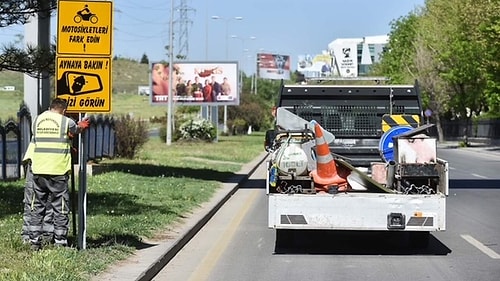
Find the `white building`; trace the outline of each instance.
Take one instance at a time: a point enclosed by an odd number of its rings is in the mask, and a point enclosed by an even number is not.
[[[334,63],[332,67],[343,77],[354,77],[366,75],[369,71],[372,64],[380,61],[380,56],[388,42],[390,36],[386,35],[380,35],[378,36],[368,36],[361,38],[338,38],[328,44],[328,50],[334,58]]]

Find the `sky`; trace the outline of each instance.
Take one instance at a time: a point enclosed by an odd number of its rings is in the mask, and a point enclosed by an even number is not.
[[[188,31],[183,35],[187,40],[182,44],[187,52],[188,61],[204,62],[209,61],[237,61],[240,68],[248,74],[255,71],[256,53],[276,53],[290,56],[292,68],[295,71],[298,56],[308,54],[313,56],[327,49],[329,43],[338,38],[358,38],[388,34],[390,30],[390,21],[406,15],[417,7],[424,5],[425,0],[245,0],[183,0],[187,9],[183,11],[188,22],[184,24]],[[113,55],[139,60],[144,53],[151,61],[169,60],[164,47],[169,44],[170,14],[171,0],[114,0],[113,5]],[[16,40],[16,35],[24,33],[24,26],[13,26],[2,29],[0,33],[0,45]],[[174,0],[174,37],[181,37],[179,20],[181,0]],[[51,23],[52,36],[56,38],[57,18],[54,14]],[[174,54],[181,44],[174,38]]]

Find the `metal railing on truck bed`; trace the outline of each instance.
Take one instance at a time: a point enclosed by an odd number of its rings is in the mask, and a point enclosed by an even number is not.
[[[330,145],[332,152],[349,158],[359,158],[363,160],[361,165],[366,166],[372,161],[379,159],[378,142],[383,133],[382,126],[382,116],[389,114],[404,114],[421,116],[422,112],[420,100],[417,87],[410,85],[355,85],[351,86],[339,85],[284,85],[281,90],[279,98],[278,105],[306,120],[316,120],[325,129],[335,135],[336,141]]]

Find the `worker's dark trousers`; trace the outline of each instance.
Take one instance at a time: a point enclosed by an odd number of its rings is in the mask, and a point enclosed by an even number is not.
[[[26,167],[26,180],[24,190],[24,201],[23,199],[24,207],[23,222],[21,234],[23,241],[29,241],[29,230],[28,226],[30,222],[30,217],[33,204],[35,197],[34,189],[33,176],[31,169],[31,165],[29,163]],[[53,216],[52,205],[48,204],[46,207],[46,213],[43,220],[43,224],[42,228],[43,236],[47,238],[48,241],[52,241],[53,237],[54,228],[53,223]],[[52,201],[50,195],[48,201]]]
[[[56,245],[67,245],[67,236],[69,225],[69,210],[70,212],[69,200],[68,181],[69,177],[67,174],[58,176],[42,175],[33,174],[33,178],[35,198],[31,214],[29,229],[30,240],[32,244],[40,244],[43,232],[42,228],[43,224],[43,220],[46,214],[46,206],[51,203],[53,208],[54,228],[54,241]],[[49,197],[50,193],[52,196],[51,202],[49,202]]]

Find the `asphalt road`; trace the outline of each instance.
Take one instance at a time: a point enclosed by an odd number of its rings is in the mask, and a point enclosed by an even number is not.
[[[302,232],[296,237],[296,244],[282,254],[274,254],[275,231],[267,228],[267,204],[265,192],[265,172],[262,166],[253,174],[188,244],[187,244],[153,280],[212,280],[216,281],[255,280],[447,280],[500,280],[500,154],[481,150],[439,149],[439,156],[450,163],[450,192],[447,202],[447,231],[432,234],[429,246],[423,250],[410,247],[406,233],[346,232],[324,231]]]

